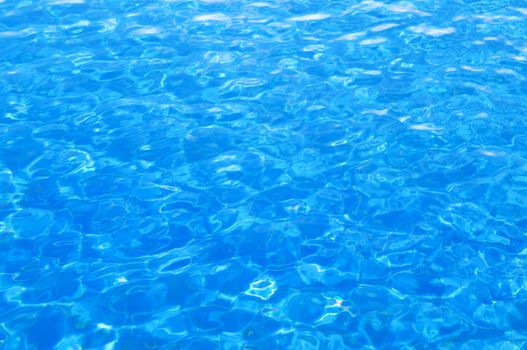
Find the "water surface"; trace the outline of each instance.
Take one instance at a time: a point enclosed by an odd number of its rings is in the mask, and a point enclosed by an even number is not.
[[[527,345],[527,96],[527,1],[393,1],[107,0],[0,1],[0,349],[191,349],[366,349],[524,349]]]

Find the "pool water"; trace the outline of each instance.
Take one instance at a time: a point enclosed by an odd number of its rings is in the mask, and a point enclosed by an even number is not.
[[[498,0],[377,1],[251,0],[0,0],[0,349],[104,349],[266,350],[271,349],[415,349],[508,350],[527,349],[527,2]]]

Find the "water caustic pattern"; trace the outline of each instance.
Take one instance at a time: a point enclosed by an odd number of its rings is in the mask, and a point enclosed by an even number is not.
[[[213,349],[412,349],[510,350],[527,348],[527,1],[404,1],[170,0],[0,0],[0,349]]]

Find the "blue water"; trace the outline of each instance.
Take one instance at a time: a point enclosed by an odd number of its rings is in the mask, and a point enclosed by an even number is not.
[[[0,349],[112,350],[167,349],[213,350],[322,349],[415,349],[508,350],[527,349],[527,1],[497,0],[377,1],[239,0],[0,0]]]

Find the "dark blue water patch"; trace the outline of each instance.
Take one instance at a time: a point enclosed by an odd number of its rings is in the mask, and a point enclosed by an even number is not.
[[[237,295],[243,292],[246,288],[258,275],[258,270],[250,269],[240,262],[235,261],[225,265],[218,266],[210,275],[206,280],[206,284],[210,289],[214,285],[214,289],[222,293],[233,295]]]
[[[36,319],[27,334],[28,345],[40,350],[41,349],[53,349],[57,343],[61,340],[64,334],[64,324],[65,322],[63,312],[59,309],[49,308],[45,308],[37,314]]]
[[[305,291],[299,295],[295,295],[288,301],[287,308],[287,312],[288,316],[291,320],[296,322],[311,323],[318,319],[322,316],[326,302],[324,298],[320,296],[309,293],[309,291]]]

